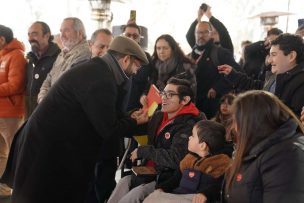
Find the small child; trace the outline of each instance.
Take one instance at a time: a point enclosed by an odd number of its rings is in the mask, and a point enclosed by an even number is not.
[[[214,118],[210,120],[213,120],[219,123],[223,124],[223,125],[226,129],[226,141],[229,142],[234,141],[234,135],[232,131],[231,132],[232,119],[231,108],[233,101],[234,100],[236,96],[230,93],[228,93],[221,97],[220,102],[219,110]]]
[[[176,203],[181,202],[185,203],[198,202],[212,202],[220,200],[220,192],[224,174],[230,164],[231,160],[227,155],[219,153],[225,145],[225,128],[220,124],[214,121],[200,121],[193,126],[192,134],[189,138],[188,145],[188,150],[190,151],[180,163],[180,170],[168,180],[160,184],[156,185],[156,190],[145,199],[144,203],[164,202],[169,203]]]

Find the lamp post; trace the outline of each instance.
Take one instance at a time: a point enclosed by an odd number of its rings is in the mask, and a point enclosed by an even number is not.
[[[111,27],[111,23],[113,19],[113,14],[110,9],[111,0],[88,0],[90,4],[91,8],[91,18],[97,22],[99,29],[100,27],[105,28],[109,28]]]
[[[271,11],[269,12],[263,12],[257,15],[250,17],[251,19],[256,18],[260,18],[260,22],[263,27],[264,27],[265,31],[269,30],[270,29],[276,25],[278,24],[279,20],[279,16],[288,16],[293,14],[294,13],[286,12]]]

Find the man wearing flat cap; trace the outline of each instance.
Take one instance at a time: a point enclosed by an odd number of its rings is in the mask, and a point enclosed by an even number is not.
[[[54,85],[29,119],[16,134],[12,145],[6,170],[1,180],[13,188],[12,203],[68,203],[83,203],[87,192],[89,181],[93,178],[95,164],[101,149],[104,145],[105,140],[112,139],[114,144],[108,147],[111,158],[116,152],[115,142],[122,133],[116,133],[118,128],[125,133],[142,122],[140,116],[135,119],[122,114],[123,102],[127,91],[124,86],[128,82],[129,76],[137,71],[141,64],[146,64],[148,61],[145,54],[137,43],[130,39],[120,36],[115,38],[109,48],[108,53],[101,57],[96,57],[64,73]]]

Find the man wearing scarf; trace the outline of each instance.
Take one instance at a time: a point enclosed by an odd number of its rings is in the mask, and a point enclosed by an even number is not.
[[[89,184],[94,176],[94,167],[97,160],[102,160],[104,168],[103,174],[111,179],[115,177],[116,165],[115,163],[119,148],[119,136],[140,124],[140,116],[131,117],[123,112],[125,98],[127,94],[129,77],[140,68],[141,64],[147,64],[148,60],[139,45],[126,37],[118,36],[112,42],[106,55],[102,57],[96,57],[65,72],[51,88],[48,94],[37,107],[26,123],[19,129],[14,138],[5,172],[0,181],[14,188],[11,203],[81,203],[85,202]],[[104,155],[98,159],[99,154]],[[103,182],[107,186],[108,182]],[[109,169],[113,166],[114,170]]]
[[[217,110],[219,105],[219,99],[225,94],[232,91],[233,89],[232,85],[220,74],[218,73],[217,66],[223,64],[228,64],[235,68],[235,69],[240,70],[240,67],[234,59],[233,54],[227,49],[220,47],[216,46],[211,38],[212,27],[209,22],[203,21],[197,24],[195,32],[196,43],[193,49],[191,54],[192,58],[196,61],[197,66],[196,75],[197,85],[197,89],[196,106],[202,111],[206,114],[207,118],[212,118]]]

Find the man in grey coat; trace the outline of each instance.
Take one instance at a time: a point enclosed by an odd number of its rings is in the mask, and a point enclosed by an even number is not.
[[[65,203],[69,202],[78,203],[84,202],[90,181],[93,177],[95,163],[105,143],[111,140],[112,145],[108,147],[107,155],[111,156],[116,153],[120,133],[115,133],[119,130],[125,133],[143,121],[140,115],[134,118],[122,114],[121,110],[126,92],[125,86],[128,82],[129,76],[137,71],[142,63],[147,65],[148,61],[145,54],[137,43],[125,37],[119,36],[114,39],[110,46],[108,53],[102,57],[96,57],[69,70],[53,85],[48,94],[39,105],[28,121],[15,136],[10,153],[7,167],[1,181],[13,187],[12,203]]]
[[[88,43],[86,39],[86,35],[84,26],[81,20],[77,18],[73,17],[69,17],[64,19],[61,25],[60,32],[61,32],[60,37],[63,47],[61,52],[54,63],[52,69],[49,73],[41,86],[40,91],[38,95],[37,102],[40,103],[54,84],[62,75],[62,74],[68,70],[72,67],[81,62],[88,60],[91,56],[91,52]]]

